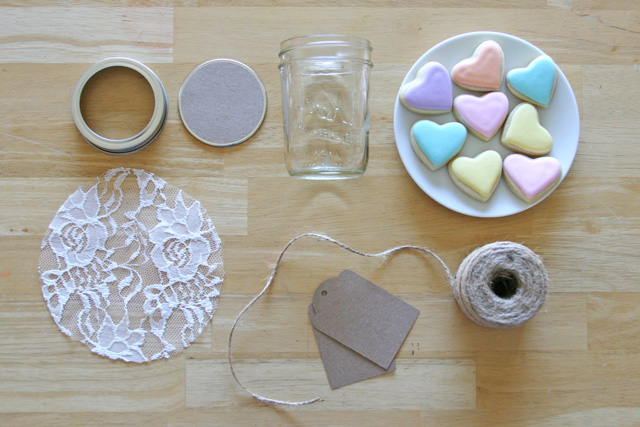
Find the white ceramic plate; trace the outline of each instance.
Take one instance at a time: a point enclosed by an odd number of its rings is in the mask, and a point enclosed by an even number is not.
[[[394,129],[396,142],[399,154],[405,167],[412,178],[421,189],[434,200],[444,206],[459,213],[477,217],[499,217],[519,213],[533,206],[519,199],[508,187],[502,178],[492,198],[485,203],[478,202],[461,191],[451,180],[446,166],[435,172],[428,169],[416,156],[411,146],[409,134],[412,125],[419,120],[427,119],[441,124],[455,120],[452,113],[437,115],[420,115],[405,109],[397,97],[394,112]],[[503,33],[489,32],[474,32],[455,36],[440,43],[429,50],[411,67],[402,84],[413,80],[419,68],[429,61],[441,62],[449,71],[458,62],[471,56],[477,46],[483,41],[491,39],[500,44],[504,52],[505,60],[505,73],[514,68],[526,67],[534,58],[544,53],[537,47],[517,37]],[[579,112],[575,97],[567,78],[557,66],[558,75],[555,91],[550,104],[547,108],[538,108],[541,124],[552,134],[554,145],[549,155],[558,159],[562,167],[562,181],[571,167],[577,150],[579,139]],[[469,134],[460,155],[471,157],[489,149],[495,150],[504,158],[513,152],[499,144],[500,131],[491,141],[484,142]],[[511,94],[503,81],[502,91],[509,97],[510,110],[521,101]],[[461,89],[454,84],[454,97],[462,93],[471,93]]]

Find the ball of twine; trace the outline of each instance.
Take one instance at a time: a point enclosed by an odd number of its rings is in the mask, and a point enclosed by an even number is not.
[[[533,317],[543,305],[547,293],[548,277],[541,258],[527,247],[513,242],[495,242],[476,249],[463,260],[452,283],[453,293],[460,308],[470,319],[483,326],[495,328],[506,328],[521,325]]]

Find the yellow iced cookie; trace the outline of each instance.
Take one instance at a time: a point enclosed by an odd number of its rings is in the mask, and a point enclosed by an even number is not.
[[[449,174],[453,182],[463,191],[472,198],[485,203],[492,195],[496,188],[502,173],[502,159],[499,153],[491,149],[480,154],[474,158],[464,157],[459,157],[450,162],[449,167]]]
[[[500,141],[504,146],[514,151],[532,156],[539,156],[544,155],[550,152],[553,144],[552,136],[539,122],[538,113],[535,107],[528,103],[520,103],[511,112],[504,126]]]

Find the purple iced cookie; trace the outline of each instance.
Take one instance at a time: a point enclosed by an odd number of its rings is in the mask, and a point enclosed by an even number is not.
[[[431,61],[427,63],[419,69],[415,79],[401,87],[399,98],[404,107],[416,113],[423,114],[442,114],[451,111],[453,102],[453,94],[451,78],[448,71],[441,63]]]

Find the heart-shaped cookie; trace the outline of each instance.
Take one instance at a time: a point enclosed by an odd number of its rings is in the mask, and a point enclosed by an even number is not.
[[[504,126],[500,141],[504,146],[514,151],[533,156],[537,156],[544,155],[550,152],[553,144],[553,140],[550,134],[539,122],[538,112],[534,106],[528,103],[519,103],[511,112]]]
[[[427,63],[419,69],[414,80],[404,85],[400,90],[399,99],[404,106],[411,111],[421,114],[438,114],[445,113],[451,110],[453,98],[452,84],[451,79],[447,70],[441,63],[431,61]]]
[[[505,180],[514,193],[524,201],[530,203],[536,202],[542,198],[552,190],[561,178],[562,170],[560,163],[556,158],[550,157],[544,157],[533,159],[520,154],[511,154],[505,158],[503,165]]]
[[[458,157],[449,163],[449,174],[453,182],[463,191],[472,198],[485,203],[492,195],[499,181],[502,171],[502,159],[499,153],[490,149],[480,154],[474,158],[464,157]]]
[[[509,102],[507,96],[501,92],[491,92],[481,97],[465,94],[457,96],[454,101],[453,112],[456,119],[465,125],[474,136],[484,141],[489,141],[498,131],[504,122],[508,114],[509,106]]]
[[[548,55],[543,55],[534,59],[527,67],[513,69],[508,72],[506,78],[508,88],[516,97],[541,107],[547,107],[551,100],[555,88],[557,77],[555,62]]]
[[[451,79],[459,86],[464,89],[483,92],[500,90],[504,76],[504,55],[502,49],[498,43],[492,40],[487,40],[479,45],[474,52],[472,57],[461,61],[452,68],[451,75]]]
[[[437,170],[443,166],[461,150],[465,142],[467,134],[466,128],[461,124],[457,122],[452,122],[441,125],[428,120],[422,120],[415,123],[412,127],[410,133],[411,144],[414,151],[420,160],[431,170]]]

